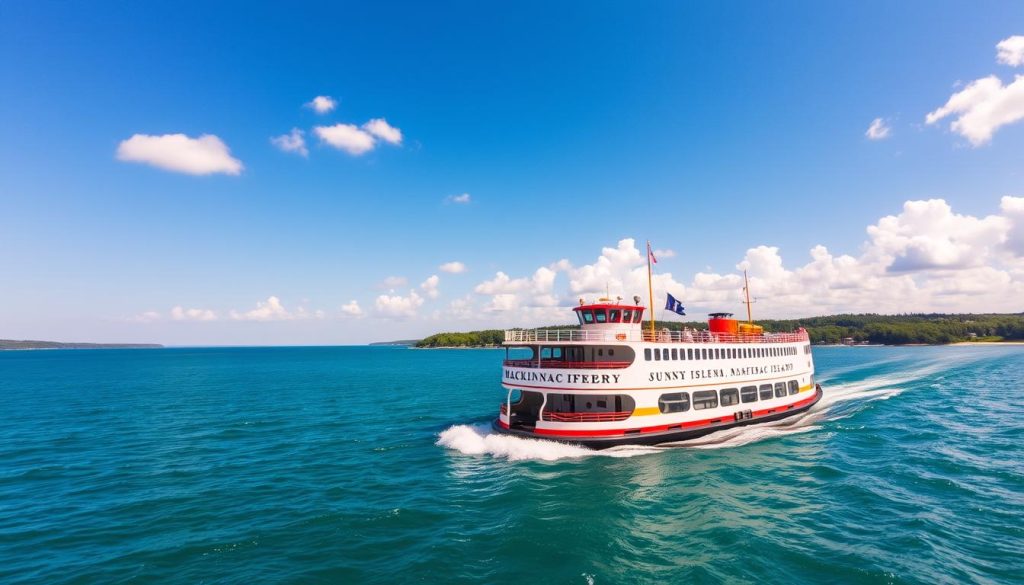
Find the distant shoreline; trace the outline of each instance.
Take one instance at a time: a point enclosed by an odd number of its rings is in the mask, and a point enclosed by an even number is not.
[[[157,349],[165,347],[160,344],[116,343],[59,342],[32,340],[16,340],[0,339],[0,351],[33,350],[76,349]]]

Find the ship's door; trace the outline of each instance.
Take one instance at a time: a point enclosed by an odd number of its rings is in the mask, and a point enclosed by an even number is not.
[[[544,395],[540,392],[520,390],[511,390],[509,398],[511,402],[510,407],[510,428],[518,428],[532,431],[540,417],[540,413],[544,400]]]

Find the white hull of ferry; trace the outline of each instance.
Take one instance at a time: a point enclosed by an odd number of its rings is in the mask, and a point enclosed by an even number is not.
[[[580,315],[581,327],[575,330],[507,330],[505,347],[529,350],[529,355],[516,360],[511,354],[504,362],[502,383],[507,395],[493,426],[497,431],[526,437],[556,440],[600,448],[624,444],[653,444],[691,439],[727,428],[773,421],[806,411],[819,401],[823,392],[814,382],[813,361],[807,332],[776,334],[722,332],[722,319],[716,324],[719,331],[676,332],[639,330],[641,306],[589,305],[574,309]],[[582,316],[601,314],[600,322],[587,322]]]

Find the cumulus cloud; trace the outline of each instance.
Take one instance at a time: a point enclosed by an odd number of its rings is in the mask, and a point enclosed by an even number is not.
[[[305,105],[319,114],[325,114],[335,109],[337,105],[337,101],[329,96],[317,96]]]
[[[246,312],[230,311],[231,318],[235,320],[252,321],[278,321],[298,319],[308,319],[312,318],[321,319],[327,315],[321,310],[309,312],[304,306],[292,311],[287,310],[278,297],[272,295],[265,301],[259,301],[256,308]]]
[[[456,195],[450,195],[444,200],[448,203],[463,204],[469,204],[471,201],[471,196],[468,192]]]
[[[439,296],[439,292],[438,288],[439,282],[439,277],[436,275],[432,275],[423,282],[420,287],[428,297],[434,299]]]
[[[457,261],[451,261],[438,266],[441,271],[453,274],[457,274],[465,272],[467,269],[464,263]]]
[[[404,286],[409,282],[405,277],[399,276],[388,276],[382,281],[380,286],[384,288],[392,289]]]
[[[907,201],[899,213],[883,217],[866,229],[867,237],[858,254],[838,254],[819,244],[810,250],[808,260],[792,265],[785,262],[777,246],[759,245],[749,248],[731,273],[697,272],[687,283],[669,273],[655,271],[654,280],[656,315],[662,319],[660,305],[668,291],[685,303],[691,316],[714,311],[742,312],[742,269],[749,272],[752,292],[758,299],[754,315],[783,318],[849,312],[893,313],[927,311],[966,312],[1023,310],[1024,300],[1024,197],[1002,197],[998,213],[982,217],[956,213],[945,200]],[[638,295],[648,305],[645,253],[628,237],[613,247],[605,247],[594,262],[576,266],[564,260],[539,268],[532,276],[514,277],[500,271],[473,290],[483,300],[482,315],[509,325],[558,323],[568,320],[566,309],[580,298],[590,301],[605,295],[606,286],[613,297]],[[471,314],[475,309],[467,299],[447,309],[450,316]],[[565,276],[568,285],[558,286],[557,275]]]
[[[242,162],[231,156],[229,148],[217,136],[208,134],[193,138],[180,134],[151,135],[135,134],[130,138],[121,142],[116,153],[116,158],[121,161],[147,164],[165,170],[195,175],[206,175],[220,173],[231,175],[239,175],[243,169]]]
[[[386,120],[382,118],[374,118],[363,124],[362,128],[367,132],[379,139],[394,145],[398,145],[402,143],[403,136],[401,130],[388,124]]]
[[[882,118],[875,118],[871,123],[865,134],[866,137],[871,140],[882,140],[889,137],[891,129]]]
[[[337,149],[342,150],[352,155],[357,156],[364,154],[374,148],[376,143],[372,135],[351,124],[344,124],[340,123],[332,126],[316,126],[314,131],[322,142]]]
[[[1024,36],[1020,35],[1015,35],[1001,41],[997,45],[997,62],[1004,64],[1009,65],[1014,67],[1024,65]]]
[[[271,138],[271,143],[284,152],[293,152],[305,157],[309,156],[304,137],[304,132],[297,128],[293,128],[290,133]]]
[[[212,321],[217,320],[217,315],[213,310],[193,308],[186,309],[180,306],[176,306],[171,309],[171,319],[178,321]]]
[[[994,75],[973,81],[962,90],[952,95],[945,105],[927,114],[925,123],[933,124],[947,117],[955,115],[956,119],[949,125],[951,130],[965,137],[975,147],[988,143],[996,131],[1002,127],[1024,119],[1024,76],[1016,76],[1014,81],[1004,86],[1002,81]]]
[[[411,290],[408,296],[394,295],[387,294],[378,296],[375,301],[376,312],[381,316],[393,318],[406,318],[415,317],[420,306],[424,303],[424,299],[417,294],[415,290]]]
[[[342,150],[354,156],[360,156],[376,148],[379,140],[395,145],[401,144],[402,134],[400,130],[390,125],[383,119],[373,119],[365,123],[361,128],[354,125],[341,123],[330,126],[318,126],[313,129],[322,142],[337,149]]]
[[[364,312],[356,300],[352,300],[342,306],[341,309],[342,313],[348,316],[356,317],[360,317],[364,315]]]

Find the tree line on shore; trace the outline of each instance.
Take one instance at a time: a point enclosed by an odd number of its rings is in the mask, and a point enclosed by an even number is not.
[[[976,340],[992,341],[1024,340],[1024,313],[1016,314],[911,314],[901,315],[849,314],[786,320],[761,320],[756,322],[770,332],[789,332],[801,327],[806,328],[813,344],[837,344],[849,340],[855,343],[896,344],[940,344]],[[417,342],[415,347],[477,347],[500,346],[504,338],[504,330],[491,330],[437,333]],[[657,329],[679,330],[683,328],[702,329],[707,327],[707,322],[658,321],[656,325]],[[576,325],[547,326],[546,329],[575,329]],[[644,321],[644,328],[650,324]]]

